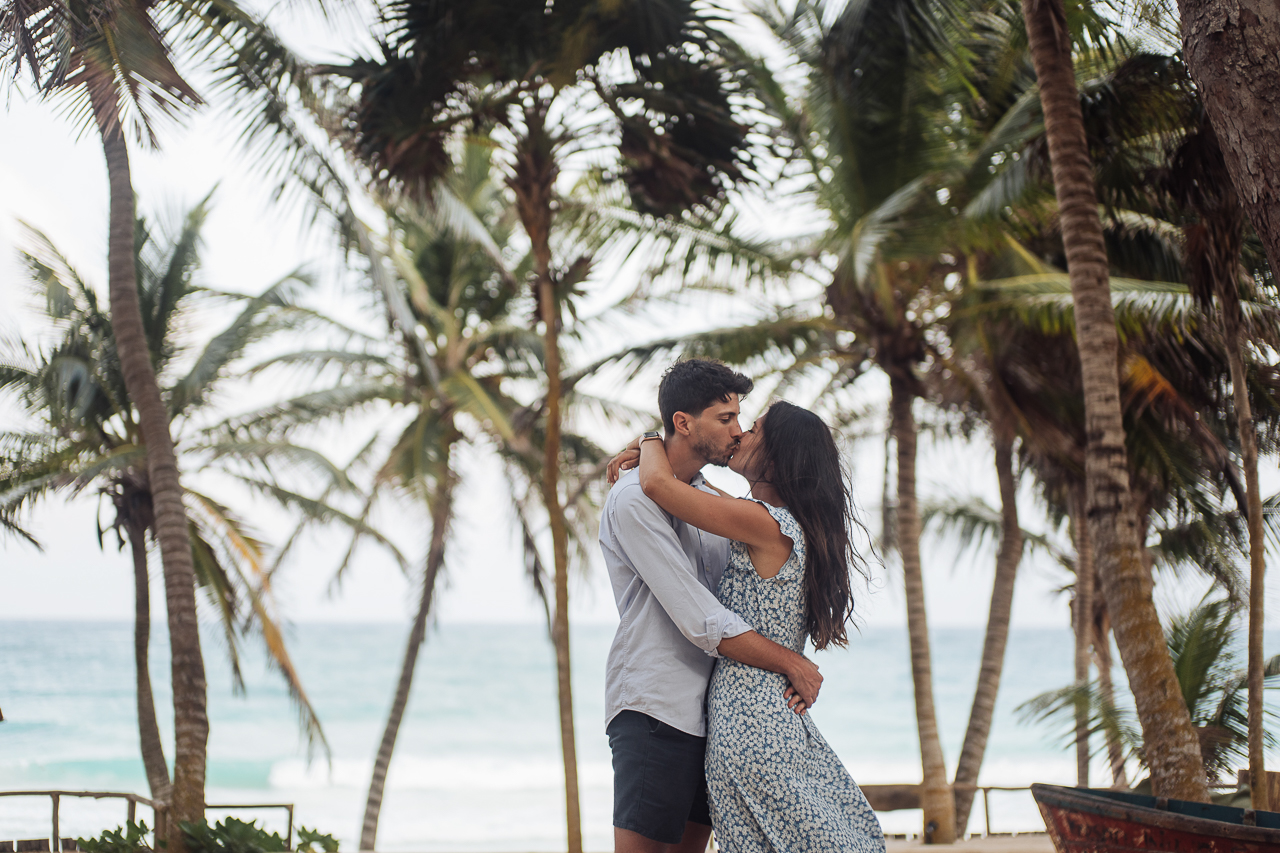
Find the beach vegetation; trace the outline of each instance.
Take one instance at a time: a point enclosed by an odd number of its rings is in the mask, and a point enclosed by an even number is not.
[[[180,823],[180,829],[187,840],[188,848],[193,853],[283,853],[289,848],[285,839],[279,834],[258,826],[256,820],[245,821],[232,817],[228,817],[212,826],[206,821]]]
[[[101,835],[90,838],[76,838],[77,849],[86,853],[147,853],[155,848],[147,841],[151,831],[144,822],[128,821],[125,825],[112,830],[105,830]]]
[[[1247,668],[1242,665],[1240,650],[1241,603],[1218,597],[1204,600],[1193,609],[1170,620],[1164,635],[1178,677],[1179,693],[1195,726],[1202,759],[1210,774],[1207,780],[1214,784],[1230,781],[1238,764],[1248,762]],[[1082,686],[1073,685],[1038,695],[1020,705],[1017,711],[1025,722],[1064,732],[1054,738],[1073,743],[1076,709],[1084,707],[1092,732],[1104,734],[1124,745],[1126,760],[1142,772],[1150,774],[1149,749],[1133,707],[1104,694],[1096,680]],[[1280,656],[1273,656],[1264,665],[1264,678],[1267,689],[1280,688]],[[1150,777],[1138,783],[1136,789],[1151,789]],[[1266,743],[1273,747],[1278,741],[1270,734]],[[1273,712],[1268,712],[1273,723],[1280,718]],[[1070,731],[1063,730],[1070,720]]]
[[[298,841],[296,848],[297,853],[339,853],[339,841],[335,836],[305,827],[300,826],[297,831]]]

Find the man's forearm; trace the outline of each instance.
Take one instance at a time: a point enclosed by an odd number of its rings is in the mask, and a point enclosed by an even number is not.
[[[717,649],[718,653],[741,663],[785,675],[807,705],[811,705],[815,702],[823,679],[816,665],[803,656],[772,641],[753,631],[749,631],[734,637],[722,639]]]

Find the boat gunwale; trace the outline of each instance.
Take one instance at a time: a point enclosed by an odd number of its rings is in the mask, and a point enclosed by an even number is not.
[[[1108,797],[1106,793],[1034,782],[1031,789],[1037,804],[1043,807],[1083,812],[1113,819],[1119,819],[1172,831],[1251,842],[1258,842],[1276,845],[1280,851],[1280,829],[1248,825],[1172,812],[1148,806],[1139,805]],[[1051,835],[1057,835],[1056,828],[1046,822]],[[1188,801],[1170,800],[1171,803]]]

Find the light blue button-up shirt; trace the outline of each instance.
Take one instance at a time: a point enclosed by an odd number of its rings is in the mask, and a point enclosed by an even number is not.
[[[720,604],[714,594],[727,563],[729,540],[704,532],[670,515],[643,494],[636,469],[624,473],[609,493],[602,517],[599,538],[621,620],[608,655],[606,673],[606,724],[624,709],[642,712],[691,735],[706,736],[705,695],[720,640],[745,633],[752,628],[734,613]],[[692,484],[711,493],[699,473]]]

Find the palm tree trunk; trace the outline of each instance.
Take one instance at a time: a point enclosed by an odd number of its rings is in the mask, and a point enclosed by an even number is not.
[[[1074,685],[1081,695],[1076,700],[1075,715],[1077,787],[1089,788],[1090,750],[1089,708],[1081,696],[1089,681],[1090,653],[1093,646],[1093,594],[1095,568],[1085,509],[1086,500],[1082,486],[1071,497],[1072,524],[1077,554],[1075,592],[1073,612],[1074,648]]]
[[[432,534],[421,586],[419,604],[407,643],[395,693],[373,769],[358,849],[363,851],[374,850],[387,773],[410,694],[418,656],[423,643],[437,579],[444,560],[448,531],[452,518],[454,490],[456,483],[451,465],[452,440],[443,449],[443,474],[436,485],[431,507]]]
[[[1002,536],[997,558],[981,665],[968,725],[955,776],[956,834],[962,837],[968,824],[978,779],[993,718],[1001,677],[1008,635],[1015,582],[1024,544],[1016,502],[1017,482],[1013,468],[1013,431],[996,427],[993,441],[1002,512]]]
[[[171,785],[161,737],[158,726],[149,671],[149,647],[150,625],[149,577],[145,539],[146,528],[136,520],[128,519],[125,524],[125,531],[130,544],[135,576],[135,643],[136,695],[141,752],[152,800],[168,803],[171,796]]]
[[[1263,243],[1272,269],[1280,271],[1280,147],[1274,143],[1280,134],[1280,7],[1274,0],[1179,0],[1184,55],[1191,75],[1201,93],[1201,99],[1221,145],[1229,173],[1241,201]]]
[[[1108,269],[1071,54],[1070,39],[1062,0],[1022,0],[1022,8],[1040,91],[1051,164],[1073,296],[1086,416],[1086,478],[1088,494],[1087,520],[1096,561],[1114,623],[1116,639],[1130,683],[1151,764],[1153,789],[1157,795],[1207,802],[1209,794],[1199,744],[1178,686],[1152,597],[1151,582],[1142,568],[1136,517],[1130,492],[1119,392],[1118,342],[1109,287]]]
[[[194,570],[176,455],[169,429],[169,419],[151,360],[138,299],[134,251],[135,206],[127,147],[111,93],[92,92],[93,109],[103,144],[110,187],[109,288],[111,319],[127,393],[136,408],[146,452],[155,523],[154,528],[164,573],[170,642],[175,731],[175,760],[168,826],[176,829],[178,822],[198,822],[204,819],[206,762],[208,731],[206,680],[199,639]],[[174,830],[168,839],[170,853],[187,853],[183,833]]]
[[[541,489],[552,538],[555,573],[555,605],[551,635],[556,658],[558,703],[565,790],[567,846],[569,853],[582,853],[582,840],[572,693],[570,645],[568,613],[568,538],[564,509],[560,496],[561,405],[562,383],[558,336],[561,314],[551,269],[552,259],[550,244],[554,183],[558,172],[553,143],[545,128],[547,103],[539,102],[526,111],[527,134],[519,151],[511,185],[515,193],[520,217],[534,255],[535,288],[543,330],[545,367],[547,375],[544,452]]]
[[[906,378],[890,375],[893,436],[897,449],[897,531],[899,552],[902,558],[914,694],[923,773],[921,800],[925,843],[954,843],[956,836],[955,801],[948,782],[938,729],[932,689],[931,658],[919,544],[921,526],[916,497],[916,480],[917,431],[912,409],[915,397]]]
[[[1258,810],[1271,810],[1269,785],[1265,783],[1265,741],[1263,695],[1265,659],[1263,648],[1265,563],[1265,546],[1258,466],[1258,446],[1242,355],[1238,318],[1226,315],[1224,322],[1240,447],[1245,478],[1250,562],[1247,689],[1248,753],[1253,809]]]
[[[1098,670],[1100,696],[1108,706],[1113,707],[1115,702],[1114,686],[1111,673],[1112,661],[1110,646],[1110,630],[1104,607],[1094,609],[1103,615],[1095,624],[1094,641],[1095,660]],[[1105,733],[1109,765],[1112,779],[1112,789],[1124,790],[1129,788],[1123,747],[1116,735],[1109,728]]]

